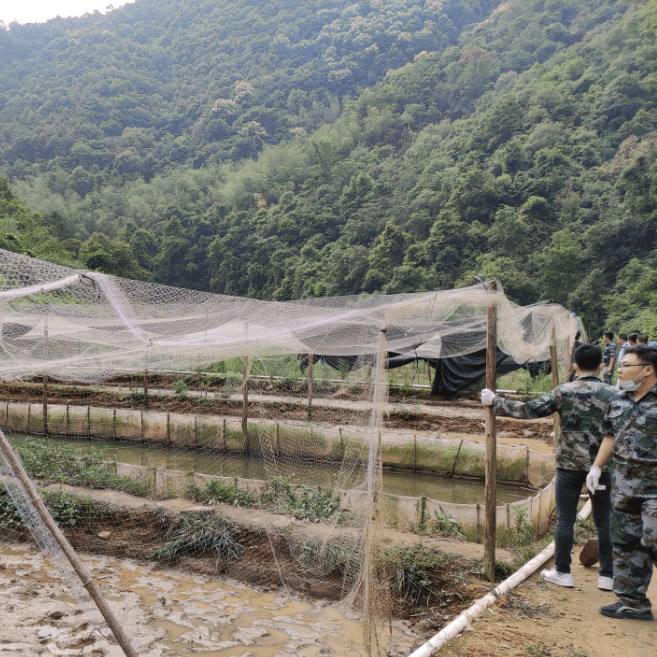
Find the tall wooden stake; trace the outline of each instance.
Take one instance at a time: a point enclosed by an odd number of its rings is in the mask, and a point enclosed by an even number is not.
[[[43,383],[42,406],[43,404],[42,413],[42,429],[44,435],[48,433],[48,394],[47,390],[48,384],[48,376],[44,374],[43,379]]]
[[[483,571],[489,581],[494,581],[495,571],[496,512],[496,425],[494,411],[492,406],[485,406],[485,433],[486,443],[485,466],[485,530]],[[495,301],[488,306],[487,315],[486,375],[486,387],[494,391],[496,386],[497,330],[497,306]],[[489,292],[495,294],[497,290],[497,281],[489,281],[488,286]]]
[[[308,422],[312,421],[312,412],[313,390],[313,371],[314,357],[312,353],[307,354],[309,358],[308,365]]]
[[[36,510],[61,548],[63,552],[106,621],[120,646],[127,657],[138,657],[122,627],[113,613],[96,584],[91,578],[68,541],[52,517],[39,493],[24,469],[22,464],[2,431],[0,429],[0,445],[13,469],[29,495]]]
[[[553,389],[559,386],[559,367],[557,354],[556,337],[554,326],[552,332],[552,339],[550,347],[550,357],[552,381],[552,385]],[[558,443],[560,434],[560,417],[558,413],[554,413],[554,441],[555,445]]]
[[[143,383],[144,395],[144,410],[148,410],[148,385],[149,375],[148,364],[148,360],[146,360],[145,367]]]
[[[246,455],[251,454],[251,446],[249,441],[248,428],[248,366],[249,360],[248,356],[243,356],[243,363],[242,402],[242,410],[241,429],[244,441],[244,451]]]
[[[42,409],[42,430],[44,435],[48,433],[48,396],[47,392],[48,380],[48,375],[44,373],[43,380]],[[44,351],[45,359],[48,360],[48,315],[46,314],[44,321]]]

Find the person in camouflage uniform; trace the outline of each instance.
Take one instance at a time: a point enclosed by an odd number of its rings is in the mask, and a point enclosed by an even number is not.
[[[608,331],[603,334],[603,339],[606,344],[603,354],[603,363],[604,367],[603,372],[603,381],[606,383],[611,384],[616,364],[617,352],[616,346],[613,341],[614,335],[612,331]]]
[[[614,396],[601,424],[605,437],[587,480],[588,489],[594,490],[600,476],[601,469],[613,455],[613,474],[611,532],[614,561],[614,593],[620,598],[616,604],[600,607],[600,612],[609,617],[652,620],[651,603],[646,594],[651,580],[653,563],[657,561],[657,350],[641,345],[627,349],[619,372],[621,392]]]
[[[610,401],[617,390],[599,379],[602,356],[602,350],[594,345],[584,344],[575,351],[573,367],[578,375],[578,380],[560,385],[549,393],[525,403],[507,400],[487,390],[482,391],[482,404],[491,400],[495,414],[520,419],[531,419],[547,417],[557,412],[561,419],[561,432],[555,448],[556,471],[555,490],[557,521],[555,533],[555,569],[542,571],[541,575],[545,580],[562,586],[573,587],[574,583],[570,568],[578,501],[589,470],[596,456],[604,434],[600,433],[600,424]],[[611,590],[613,585],[613,559],[609,532],[610,514],[610,475],[608,471],[601,475],[601,483],[607,487],[594,496],[593,513],[598,536],[600,566],[598,584],[602,590]]]

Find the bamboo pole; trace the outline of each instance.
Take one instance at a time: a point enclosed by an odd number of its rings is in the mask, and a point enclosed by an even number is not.
[[[496,510],[496,424],[493,406],[485,406],[485,436],[486,442],[485,465],[485,528],[483,572],[489,581],[494,581],[495,569]],[[488,305],[487,314],[486,378],[486,387],[494,391],[496,387],[497,331],[497,304],[493,302]],[[494,293],[498,290],[496,281],[489,281],[488,286],[488,291]]]
[[[308,374],[307,372],[308,380],[308,421],[311,422],[312,420],[312,412],[313,390],[313,372],[314,358],[312,353],[307,354],[309,358],[308,367]]]
[[[138,657],[122,627],[110,608],[95,582],[93,581],[70,544],[51,515],[33,483],[24,469],[21,462],[2,431],[0,429],[0,445],[8,460],[31,499],[38,513],[57,542],[85,588],[89,593],[123,651],[126,657]]]
[[[556,333],[553,325],[552,332],[552,338],[549,350],[550,352],[550,357],[552,381],[552,385],[553,389],[559,386],[559,369],[556,342]],[[558,443],[560,434],[560,417],[558,413],[553,413],[554,423],[554,441],[555,445]]]

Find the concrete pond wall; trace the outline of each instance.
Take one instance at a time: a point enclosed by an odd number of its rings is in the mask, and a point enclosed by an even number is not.
[[[49,404],[45,419],[42,404],[3,402],[0,406],[0,427],[23,433],[94,437],[174,446],[178,448],[196,448],[291,457],[340,463],[346,460],[367,458],[370,436],[369,431],[359,427],[340,427],[260,420],[249,423],[247,435],[243,435],[240,418],[204,415],[187,415],[150,411]],[[383,466],[407,471],[484,478],[484,444],[473,441],[448,439],[425,433],[412,434],[381,431],[374,438],[379,442]],[[536,453],[527,447],[497,445],[497,475],[499,480],[542,488],[535,496],[498,507],[498,524],[512,527],[518,509],[523,509],[538,526],[545,526],[553,505],[553,484],[543,487],[554,471],[553,455]],[[384,494],[391,524],[399,526],[444,514],[464,525],[477,528],[477,533],[483,532],[483,505],[456,504],[421,498]],[[231,477],[225,478],[135,465],[117,464],[117,474],[152,478],[156,493],[181,493],[192,476],[200,481],[215,478],[257,492],[266,482]],[[342,506],[356,510],[361,491],[340,491]]]

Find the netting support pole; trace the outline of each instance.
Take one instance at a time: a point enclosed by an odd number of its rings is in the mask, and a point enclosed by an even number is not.
[[[244,441],[244,453],[248,456],[251,452],[251,447],[249,443],[248,428],[248,356],[243,356],[243,364],[242,401],[242,408],[241,429]]]
[[[549,350],[550,352],[550,357],[552,380],[552,385],[553,389],[559,386],[559,367],[557,353],[557,348],[556,333],[553,325],[552,332],[552,338]],[[554,443],[557,444],[559,440],[560,430],[560,417],[558,413],[554,413]]]
[[[43,407],[42,412],[42,430],[44,435],[48,433],[48,376],[47,374],[43,376],[43,388],[42,403]]]
[[[112,632],[124,653],[128,657],[138,657],[138,653],[134,649],[118,620],[113,613],[96,584],[92,579],[70,544],[51,515],[33,483],[24,469],[22,464],[2,431],[0,431],[0,446],[18,477],[31,499],[36,510],[57,542],[69,562],[75,571],[84,587],[89,593]]]
[[[149,377],[148,366],[147,360],[146,362],[144,373],[143,385],[144,393],[144,410],[148,411],[148,381]]]
[[[312,420],[312,412],[313,390],[313,377],[314,355],[311,353],[308,354],[309,359],[308,364],[308,371],[307,375],[308,379],[308,421],[311,422]]]
[[[485,466],[485,527],[483,573],[489,581],[494,581],[495,571],[496,510],[496,424],[493,406],[485,406],[485,433],[486,443]],[[486,387],[491,390],[496,390],[497,331],[497,306],[495,302],[489,304],[487,311],[486,380]],[[488,286],[488,291],[495,294],[497,290],[497,281],[489,281]]]
[[[42,431],[45,436],[48,432],[48,395],[47,391],[48,381],[48,374],[43,374],[43,394],[42,401],[43,405],[42,414]],[[48,314],[46,314],[44,320],[44,356],[47,361],[48,358]]]

